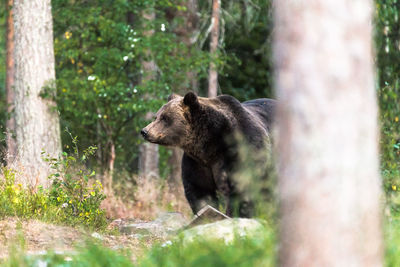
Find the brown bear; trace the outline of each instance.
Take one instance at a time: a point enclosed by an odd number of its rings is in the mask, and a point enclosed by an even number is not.
[[[198,97],[194,92],[189,92],[184,97],[174,94],[169,97],[167,102],[156,114],[156,119],[140,131],[143,137],[150,142],[162,145],[180,147],[184,152],[182,160],[182,180],[186,197],[195,215],[206,203],[218,208],[218,201],[222,198],[227,207],[226,213],[231,216],[249,217],[253,216],[253,203],[248,196],[237,186],[238,182],[233,178],[240,161],[239,154],[239,146],[243,143],[252,149],[252,154],[257,154],[257,151],[265,151],[269,144],[269,137],[274,118],[275,100],[265,98],[252,100],[241,103],[234,97],[227,95],[222,95],[212,98]],[[238,214],[233,214],[235,202],[238,206]],[[260,164],[265,164],[265,160],[261,160]]]

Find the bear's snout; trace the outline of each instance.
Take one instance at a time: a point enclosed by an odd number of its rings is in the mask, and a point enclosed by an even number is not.
[[[144,138],[145,139],[147,140],[148,138],[148,131],[144,128],[143,128],[140,133],[141,133],[141,134]]]

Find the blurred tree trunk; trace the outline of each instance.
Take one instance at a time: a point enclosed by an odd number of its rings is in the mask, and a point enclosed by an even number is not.
[[[115,150],[115,143],[112,138],[110,138],[107,146],[109,147],[109,153],[108,158],[109,156],[108,163],[108,172],[106,176],[107,179],[106,186],[108,193],[109,194],[113,194],[113,190],[112,188],[113,182],[114,168],[116,155]]]
[[[179,3],[187,8],[185,10],[181,10],[174,9],[175,12],[172,17],[182,20],[174,30],[175,34],[178,36],[180,41],[186,45],[188,54],[183,56],[191,57],[191,51],[193,48],[196,40],[194,38],[199,30],[199,18],[197,13],[198,11],[198,4],[197,0],[189,0]],[[169,159],[169,164],[171,167],[171,174],[168,180],[168,182],[171,192],[183,191],[183,187],[181,181],[181,163],[183,152],[180,148],[174,147],[176,148],[171,148],[172,153]],[[196,73],[190,70],[186,72],[186,79],[182,85],[174,89],[174,93],[184,95],[188,91],[198,91],[198,81]]]
[[[8,115],[6,123],[6,132],[7,154],[6,160],[9,167],[14,162],[16,154],[16,141],[14,137],[15,131],[15,121],[13,112],[14,106],[14,62],[13,58],[14,54],[14,35],[13,12],[12,8],[13,4],[13,0],[6,0],[8,14],[7,19],[6,50],[6,79],[5,83],[6,87],[6,95],[7,111]]]
[[[280,266],[382,266],[381,214],[379,200],[381,189],[378,167],[378,143],[377,108],[373,76],[373,63],[371,39],[372,14],[372,1],[320,0],[310,1],[275,1],[275,60],[277,71],[277,93],[279,101],[278,116],[279,187],[281,208]]]
[[[139,175],[143,177],[159,177],[159,171],[158,164],[159,160],[158,145],[147,142],[140,145],[139,152]],[[156,65],[152,58],[151,51],[147,50],[145,54],[145,57],[142,61],[142,71],[143,69],[142,83],[146,83],[156,79]],[[144,11],[142,15],[144,22],[144,26],[147,30],[143,33],[147,37],[154,35],[153,22],[155,18],[155,11],[151,8]],[[151,113],[146,114],[146,119],[151,119],[152,115]]]
[[[15,0],[13,5],[15,38],[14,57],[14,78],[15,96],[14,100],[15,114],[15,126],[17,149],[17,167],[24,172],[26,179],[25,183],[29,185],[48,185],[47,176],[50,170],[48,164],[42,160],[42,150],[51,157],[58,157],[61,152],[61,145],[58,113],[53,98],[56,92],[55,87],[55,62],[53,44],[53,26],[50,0]],[[40,96],[44,91],[46,87],[47,98]]]
[[[211,28],[210,49],[210,53],[212,58],[214,62],[217,52],[219,37],[220,4],[220,0],[213,0],[212,11]],[[217,96],[218,82],[218,74],[216,64],[211,61],[209,70],[208,91],[208,97],[213,97]]]
[[[105,158],[106,162],[106,166],[102,183],[103,183],[105,189],[108,196],[112,195],[113,194],[113,190],[112,188],[113,182],[114,168],[116,155],[115,150],[115,142],[113,134],[113,130],[100,119],[100,123],[102,127],[102,131],[106,133],[107,139],[107,141],[105,147],[106,154],[104,158]],[[96,113],[100,114],[100,110]]]

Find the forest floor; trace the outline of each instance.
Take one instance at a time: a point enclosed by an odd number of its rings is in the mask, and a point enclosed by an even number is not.
[[[183,193],[183,188],[179,188],[178,192],[171,193],[167,186],[148,182],[142,184],[135,196],[135,203],[129,198],[118,197],[114,194],[108,194],[102,205],[108,217],[116,219],[109,223],[107,229],[98,233],[79,226],[73,227],[56,224],[30,219],[23,219],[16,217],[0,218],[0,260],[7,258],[15,251],[30,255],[40,255],[50,251],[59,254],[72,254],[89,244],[95,243],[114,250],[128,250],[134,261],[146,251],[155,244],[165,242],[191,220],[192,214]],[[175,210],[179,212],[166,212],[166,210]]]
[[[114,250],[123,249],[128,249],[132,254],[132,259],[135,260],[147,249],[155,243],[166,241],[167,235],[159,235],[121,234],[118,230],[118,225],[110,225],[110,228],[115,228],[107,233],[102,233],[90,232],[82,228],[78,228],[56,225],[35,220],[23,220],[13,217],[0,220],[0,258],[7,258],[14,249],[23,249],[27,254],[36,255],[44,254],[48,251],[65,254],[72,253],[89,242],[98,242],[104,246]]]

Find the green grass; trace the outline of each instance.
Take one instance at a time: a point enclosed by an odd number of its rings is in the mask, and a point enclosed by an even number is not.
[[[221,240],[207,241],[200,239],[188,244],[184,244],[178,237],[175,241],[155,245],[134,263],[129,252],[130,251],[112,250],[99,244],[90,243],[84,247],[76,248],[76,254],[66,255],[59,255],[49,252],[45,255],[35,257],[26,255],[24,249],[13,249],[7,260],[0,262],[2,266],[38,266],[39,261],[45,262],[50,266],[136,266],[140,267],[173,266],[197,267],[210,266],[276,266],[277,244],[277,238],[275,226],[267,226],[263,234],[252,238],[241,237],[237,237],[232,243],[228,244]],[[385,246],[384,265],[388,267],[395,267],[400,266],[400,217],[389,216],[385,218],[384,228]]]
[[[271,228],[266,228],[265,233],[254,238],[238,237],[230,244],[225,244],[223,240],[206,241],[200,239],[185,245],[179,238],[174,241],[156,245],[143,255],[137,262],[133,262],[128,251],[117,251],[104,247],[99,244],[90,243],[86,247],[77,249],[78,254],[66,255],[58,255],[51,252],[42,256],[27,256],[23,249],[16,250],[12,250],[8,259],[0,264],[3,266],[38,266],[39,262],[46,262],[48,266],[113,266],[119,267],[132,266],[144,267],[159,266],[200,266],[267,266],[274,266],[276,252],[275,231]]]
[[[165,243],[161,245],[154,246],[143,258],[137,266],[191,266],[195,267],[210,266],[275,266],[276,245],[275,238],[275,231],[268,227],[263,234],[253,238],[243,237],[236,237],[234,241],[230,244],[226,244],[223,240],[206,241],[200,239],[187,245],[180,240],[171,244]]]
[[[390,217],[392,218],[387,218],[384,229],[385,237],[385,266],[390,267],[395,267],[400,266],[400,218],[398,217]]]
[[[91,267],[100,266],[113,266],[117,267],[134,266],[129,254],[118,251],[114,251],[97,244],[92,243],[83,248],[78,248],[79,253],[69,255],[65,254],[57,254],[51,251],[44,255],[38,256],[27,255],[21,250],[15,250],[10,253],[10,257],[6,260],[0,263],[1,266],[10,267],[28,267],[45,266],[53,266],[66,267],[93,266]]]

